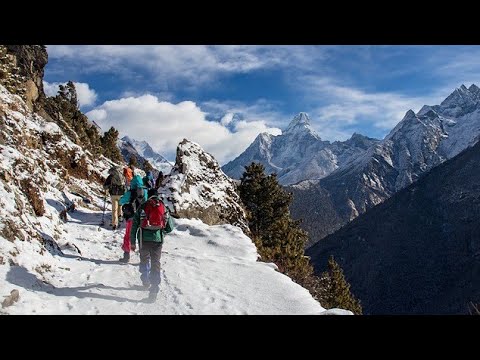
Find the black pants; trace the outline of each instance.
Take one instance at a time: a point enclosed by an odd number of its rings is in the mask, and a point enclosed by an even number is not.
[[[142,242],[142,246],[139,251],[140,253],[140,265],[139,269],[141,274],[141,278],[142,282],[150,282],[152,288],[158,290],[160,282],[160,262],[162,247],[162,243],[154,242]]]

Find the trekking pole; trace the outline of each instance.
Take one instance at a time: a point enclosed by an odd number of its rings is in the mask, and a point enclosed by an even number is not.
[[[105,224],[104,219],[106,207],[106,191],[104,194],[104,200],[103,209],[102,220],[100,225],[103,226]]]

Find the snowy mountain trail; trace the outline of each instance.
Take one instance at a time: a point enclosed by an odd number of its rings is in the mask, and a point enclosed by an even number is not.
[[[40,272],[44,279],[20,266],[0,266],[0,281],[1,295],[8,295],[13,288],[19,290],[20,298],[18,302],[1,310],[2,313],[13,314],[230,314],[342,314],[350,312],[337,309],[327,312],[311,296],[307,290],[294,283],[290,278],[274,270],[274,265],[258,262],[256,248],[249,238],[244,235],[239,228],[229,225],[209,226],[198,220],[175,219],[176,229],[166,236],[161,261],[162,266],[160,292],[155,303],[147,303],[148,292],[142,288],[138,270],[139,262],[138,251],[132,254],[129,265],[117,262],[122,255],[121,244],[123,240],[124,226],[115,231],[97,227],[101,220],[101,213],[81,208],[69,215],[69,220],[64,226],[65,237],[80,250],[81,254],[72,246],[64,246],[61,253],[44,257]],[[24,248],[18,256],[20,263],[27,261],[29,256],[39,256]],[[106,219],[111,219],[108,213]]]
[[[0,84],[0,314],[259,314],[353,314],[349,311],[337,309],[325,310],[307,290],[276,270],[276,265],[259,262],[255,245],[247,235],[246,220],[233,181],[222,172],[216,160],[198,145],[185,139],[178,145],[176,163],[163,189],[167,205],[171,205],[176,224],[175,230],[166,236],[163,248],[160,292],[154,304],[146,302],[148,291],[141,287],[138,252],[131,255],[131,264],[121,264],[124,225],[115,231],[100,225],[105,202],[103,184],[110,168],[117,164],[101,154],[85,149],[74,128],[59,117],[56,122],[42,109],[40,114],[32,111],[22,97],[11,93]],[[111,221],[111,204],[107,201],[105,224]]]

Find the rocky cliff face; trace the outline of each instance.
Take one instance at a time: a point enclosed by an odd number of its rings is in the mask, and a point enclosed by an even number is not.
[[[198,218],[207,224],[211,225],[228,223],[239,227],[248,234],[248,227],[245,213],[241,204],[241,200],[236,192],[234,181],[224,174],[214,157],[205,151],[196,143],[184,139],[177,147],[176,162],[170,174],[164,182],[165,186],[161,191],[162,196],[167,199],[166,203],[176,216],[187,218]]]
[[[44,69],[48,61],[48,56],[45,45],[3,45],[6,47],[7,51],[12,57],[16,66],[19,70],[19,75],[23,76],[25,81],[23,85],[25,87],[26,103],[30,110],[38,110],[38,106],[36,104],[41,102],[45,97],[43,86]]]

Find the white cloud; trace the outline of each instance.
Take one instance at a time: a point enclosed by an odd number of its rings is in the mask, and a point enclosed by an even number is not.
[[[89,118],[97,122],[97,124],[101,123],[107,120],[107,118],[108,114],[106,110],[101,108],[97,108],[88,112],[87,114]],[[107,130],[107,128],[104,129]]]
[[[264,99],[260,99],[252,104],[246,104],[240,101],[222,101],[214,100],[206,101],[201,103],[202,108],[204,108],[206,112],[217,118],[220,118],[224,125],[230,125],[237,122],[242,119],[246,119],[250,122],[254,120],[262,122],[276,128],[281,128],[285,127],[291,119],[290,119],[276,109],[277,103],[273,101],[268,101]]]
[[[278,134],[281,130],[274,128],[269,128],[263,119],[253,119],[233,120],[233,115],[229,125],[232,130],[227,129],[221,122],[206,120],[206,113],[195,103],[191,101],[185,101],[175,104],[165,101],[161,101],[155,96],[146,94],[138,97],[123,98],[106,102],[87,113],[88,117],[97,123],[105,130],[112,126],[118,129],[122,136],[127,135],[138,140],[145,140],[155,149],[171,159],[174,158],[177,145],[184,138],[197,142],[207,151],[213,154],[221,165],[237,156],[248,147],[258,134],[262,132],[269,132]]]
[[[233,121],[234,113],[228,112],[230,113],[225,114],[221,120],[220,123],[225,126],[229,124]]]
[[[159,100],[164,101],[168,101],[172,102],[174,100],[175,96],[173,93],[165,91],[154,92],[154,93],[147,91],[144,89],[138,89],[136,90],[124,90],[119,96],[119,98],[138,97],[150,94],[156,96]]]
[[[87,83],[80,83],[74,82],[75,86],[79,103],[80,106],[87,106],[94,105],[97,99],[97,95],[94,89],[91,89]]]
[[[384,135],[402,119],[408,109],[418,111],[423,104],[439,104],[452,90],[463,82],[467,85],[479,79],[480,65],[475,60],[480,54],[480,47],[392,46],[277,46],[223,45],[219,46],[199,45],[146,45],[142,46],[122,45],[56,45],[48,47],[50,61],[48,72],[61,74],[67,71],[86,73],[110,73],[127,81],[129,89],[119,89],[121,99],[116,101],[125,103],[128,99],[140,99],[147,104],[148,94],[154,94],[156,104],[150,114],[167,112],[163,102],[179,108],[185,103],[173,104],[179,94],[186,93],[193,88],[208,94],[212,87],[222,87],[222,77],[232,74],[250,73],[259,70],[277,70],[283,80],[290,80],[285,86],[303,96],[299,101],[303,107],[294,110],[308,112],[312,120],[312,125],[324,140],[342,140],[350,136],[355,131],[378,137]],[[239,101],[222,101],[211,100],[193,105],[200,112],[195,116],[201,129],[217,130],[223,134],[217,139],[203,141],[227,158],[244,146],[244,139],[254,136],[245,135],[247,130],[241,130],[243,120],[257,133],[265,128],[284,128],[292,118],[275,110],[272,101],[261,100],[249,105]],[[401,93],[375,90],[373,86],[381,80],[412,76],[416,74],[431,75],[439,85],[434,90],[426,90],[433,85],[427,82],[421,85],[422,89],[412,89],[418,92],[432,91],[428,96],[413,96]],[[90,113],[114,124],[117,110],[113,110],[113,103],[107,102]],[[245,136],[231,149],[219,151],[216,147],[225,138],[234,143],[237,135]],[[84,104],[95,102],[95,92],[86,85]],[[198,137],[201,144],[207,134],[186,130]],[[363,88],[358,85],[360,80],[365,78],[370,89]],[[206,121],[205,114],[214,118],[219,121]],[[133,106],[133,100],[129,100],[129,107]],[[242,88],[238,96],[244,96]],[[190,108],[188,116],[193,116]],[[132,113],[132,122],[136,115]],[[50,87],[56,85],[45,83]]]
[[[110,72],[126,78],[136,78],[143,76],[150,81],[155,82],[164,90],[176,84],[186,87],[195,87],[215,79],[219,74],[238,73],[245,73],[264,68],[282,67],[291,70],[302,68],[309,68],[317,60],[323,58],[327,47],[309,46],[275,46],[229,45],[212,46],[208,45],[97,45],[50,45],[47,49],[52,60],[64,60],[56,65],[53,61],[48,70],[53,73],[57,72],[57,67],[62,66],[62,71],[70,60],[71,71],[86,72]]]
[[[91,89],[87,83],[75,82],[74,83],[76,90],[77,96],[80,107],[94,105],[97,99],[97,94],[94,89]],[[46,81],[43,82],[45,94],[48,96],[54,96],[58,94],[59,85],[63,85],[67,84],[58,82],[50,83]]]
[[[45,94],[50,97],[56,95],[58,91],[58,86],[61,84],[65,85],[63,84],[65,83],[50,83],[46,81],[43,81],[43,85]]]
[[[330,140],[344,139],[351,136],[351,132],[344,130],[353,126],[372,127],[383,133],[393,128],[403,117],[410,108],[416,112],[425,104],[434,104],[442,100],[433,96],[425,97],[410,97],[403,94],[391,92],[370,92],[352,87],[338,85],[333,79],[313,76],[303,76],[302,81],[302,90],[313,99],[321,99],[327,105],[317,107],[310,111],[314,128],[318,131],[322,138]]]

